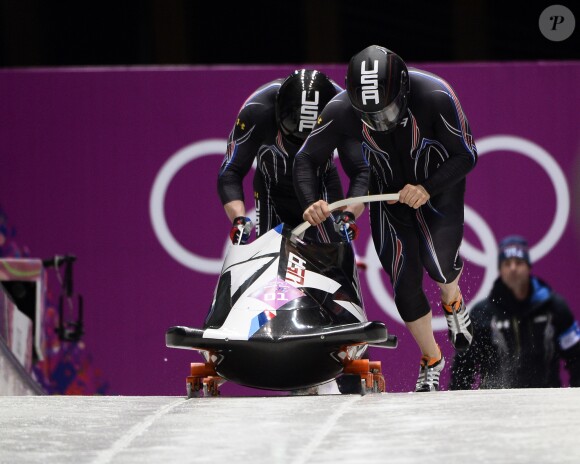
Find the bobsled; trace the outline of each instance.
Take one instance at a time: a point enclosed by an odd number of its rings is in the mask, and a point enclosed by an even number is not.
[[[175,326],[166,330],[166,347],[197,350],[206,362],[191,364],[186,383],[188,397],[219,395],[219,386],[228,381],[262,390],[305,391],[347,375],[360,383],[359,393],[386,391],[380,361],[372,361],[364,354],[369,346],[396,348],[398,339],[389,333],[383,322],[368,320],[364,309],[354,252],[350,243],[343,242],[331,243],[306,242],[283,223],[246,245],[231,245],[227,252],[210,307],[202,328]]]

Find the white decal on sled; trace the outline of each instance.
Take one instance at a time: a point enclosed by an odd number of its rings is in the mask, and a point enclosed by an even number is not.
[[[287,271],[285,276],[285,280],[298,286],[305,287],[315,288],[332,294],[340,288],[340,284],[332,279],[318,273],[306,269],[306,261],[291,252],[289,252]]]
[[[303,285],[306,268],[305,269],[306,261],[297,256],[291,252],[289,254],[287,270],[284,280],[295,283],[299,285]]]

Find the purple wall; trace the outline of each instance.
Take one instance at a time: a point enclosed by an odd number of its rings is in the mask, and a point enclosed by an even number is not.
[[[197,353],[165,348],[164,331],[172,325],[201,326],[209,306],[230,227],[216,194],[216,176],[226,139],[242,101],[261,83],[290,73],[295,67],[131,68],[0,71],[0,203],[18,232],[19,241],[29,247],[33,256],[46,258],[56,254],[75,253],[75,290],[86,297],[86,345],[111,384],[110,394],[184,394],[184,382],[190,361],[202,361]],[[570,63],[519,63],[419,66],[446,78],[455,89],[470,122],[481,155],[479,163],[468,179],[465,256],[467,264],[462,287],[468,302],[484,294],[495,276],[495,239],[511,233],[525,234],[533,245],[534,271],[561,292],[580,318],[577,260],[580,256],[580,62]],[[401,324],[394,319],[389,287],[373,256],[366,217],[360,221],[363,232],[356,244],[359,255],[365,256],[369,268],[361,277],[369,319],[384,320],[401,341],[398,350],[372,350],[373,358],[382,360],[388,391],[405,391],[414,388],[419,352]],[[319,67],[340,83],[344,82],[344,66]],[[160,240],[154,229],[163,225],[162,209],[170,236]],[[224,392],[255,394],[260,392],[225,384]],[[446,354],[452,353],[444,331],[436,332]],[[437,316],[434,327],[444,327]]]

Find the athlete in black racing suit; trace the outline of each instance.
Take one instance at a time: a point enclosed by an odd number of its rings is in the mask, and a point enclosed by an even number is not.
[[[370,204],[370,218],[373,241],[383,267],[390,277],[398,311],[420,347],[422,356],[416,391],[430,391],[439,389],[439,376],[444,366],[444,359],[435,341],[431,325],[431,309],[422,287],[424,268],[440,288],[451,340],[458,351],[468,349],[473,334],[468,315],[458,285],[463,263],[458,252],[463,236],[465,177],[476,164],[477,154],[468,123],[455,93],[448,83],[436,75],[416,69],[408,69],[400,57],[383,47],[371,46],[351,58],[347,73],[347,88],[329,102],[296,158],[294,169],[295,186],[307,220],[315,225],[329,214],[327,205],[321,200],[315,171],[325,164],[333,147],[346,143],[350,146],[360,145],[362,149],[347,152],[351,163],[356,166],[363,160],[370,165],[370,178],[368,188],[370,194],[400,193],[399,202],[374,202]],[[353,196],[366,195],[366,188],[359,188],[348,193]]]
[[[342,89],[322,73],[314,70],[297,70],[285,79],[277,79],[258,88],[244,103],[236,119],[235,125],[229,137],[227,149],[218,177],[218,191],[228,217],[233,223],[230,237],[234,243],[245,243],[249,235],[249,229],[239,237],[243,227],[248,221],[244,205],[243,180],[256,159],[257,166],[253,181],[253,186],[256,209],[256,236],[258,237],[283,222],[292,228],[303,222],[302,210],[295,193],[292,174],[295,155],[314,125],[319,114],[326,103]],[[316,198],[331,202],[344,198],[340,178],[332,158],[333,148],[328,152],[325,160],[316,170]],[[344,170],[351,178],[351,189],[359,189],[366,184],[369,173],[363,159],[355,159],[359,166],[351,166],[348,159],[343,161]],[[307,230],[305,236],[312,240],[327,242],[342,239],[335,231],[334,223],[330,220],[321,226]],[[356,232],[354,217],[362,212],[365,206],[359,205],[350,209],[352,216],[343,218],[350,230],[350,240]],[[338,150],[340,156],[344,151],[343,147]]]

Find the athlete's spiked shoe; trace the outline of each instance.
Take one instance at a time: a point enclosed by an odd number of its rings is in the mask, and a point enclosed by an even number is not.
[[[449,305],[442,303],[448,327],[448,335],[451,342],[458,352],[465,352],[469,347],[473,339],[473,327],[467,310],[462,297],[460,293],[459,299]]]
[[[428,356],[423,356],[421,359],[419,374],[416,384],[415,392],[422,392],[439,391],[439,381],[440,375],[445,365],[445,359],[441,353],[440,358],[432,358]]]

